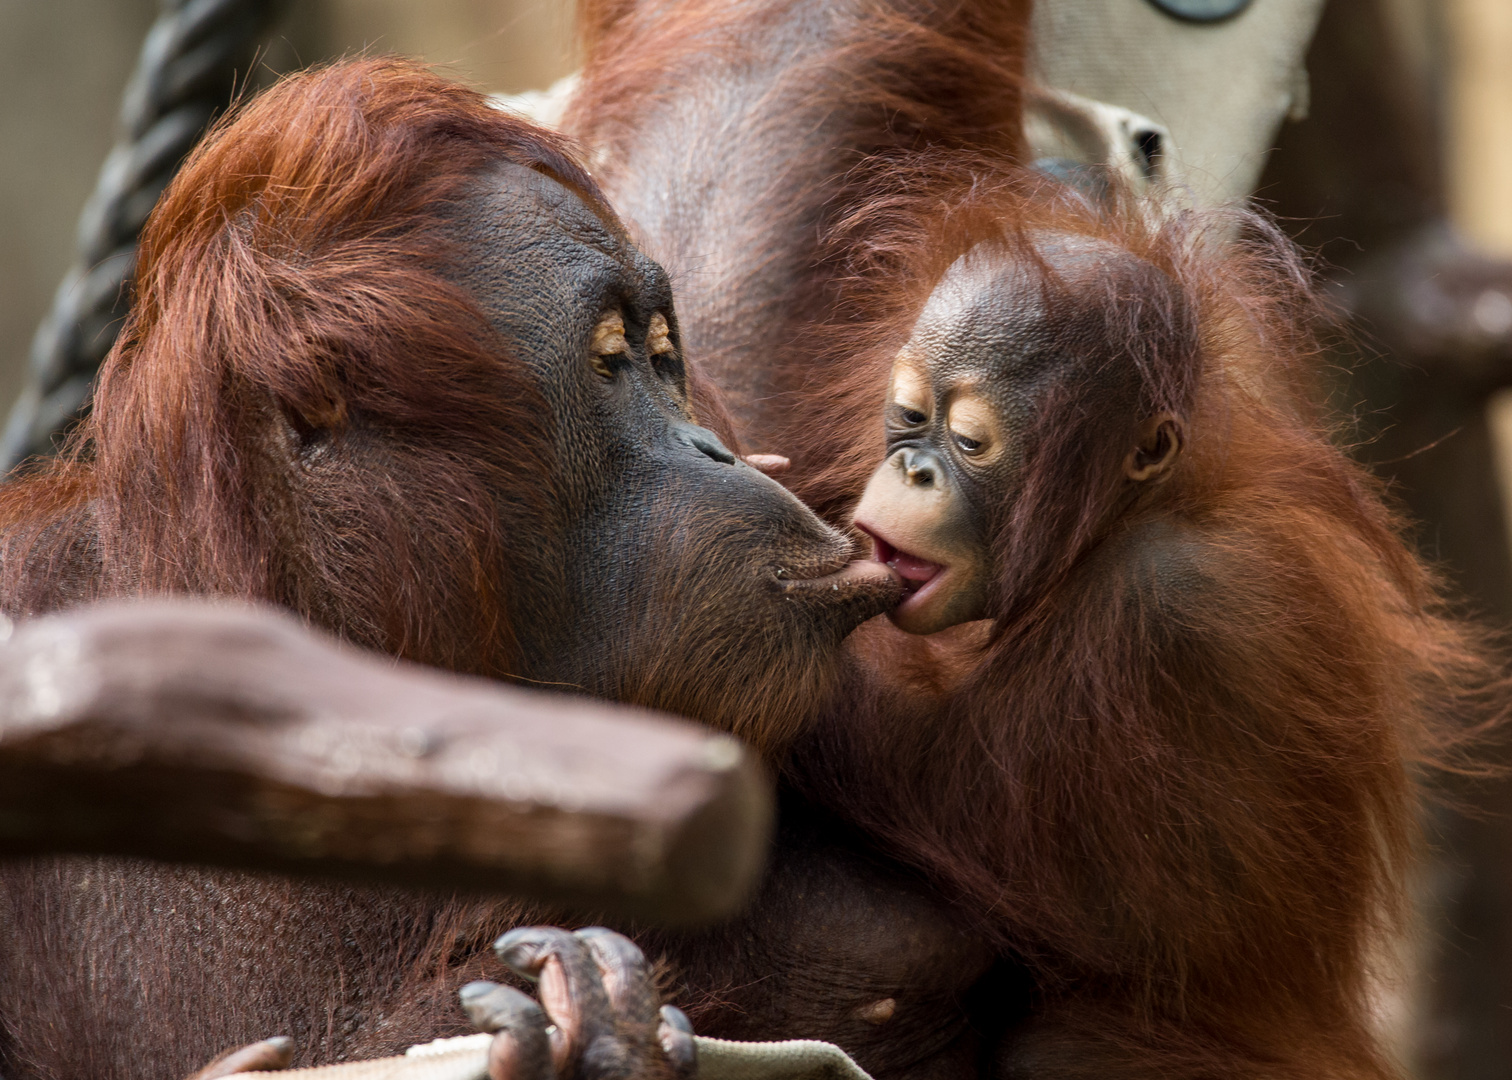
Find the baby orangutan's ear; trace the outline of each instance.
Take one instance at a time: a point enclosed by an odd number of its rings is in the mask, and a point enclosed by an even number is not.
[[[289,365],[289,377],[268,389],[293,431],[303,443],[341,430],[347,426],[349,418],[346,395],[339,372],[344,358],[326,353],[312,355],[303,363]]]
[[[1170,413],[1162,413],[1151,418],[1141,426],[1138,442],[1125,458],[1124,471],[1128,478],[1139,483],[1164,479],[1180,455],[1184,442],[1184,427],[1180,418]]]

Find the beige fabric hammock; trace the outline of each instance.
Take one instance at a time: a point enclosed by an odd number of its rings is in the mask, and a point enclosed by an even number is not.
[[[781,1042],[742,1042],[696,1037],[699,1080],[871,1080],[868,1074],[836,1045],[815,1040],[797,1040]],[[487,1080],[486,1057],[492,1036],[481,1034],[436,1041],[411,1047],[404,1056],[286,1071],[275,1075],[293,1080]]]
[[[1246,198],[1253,190],[1280,125],[1287,116],[1302,117],[1308,108],[1304,57],[1324,0],[1254,0],[1239,14],[1216,23],[1191,22],[1172,17],[1147,0],[1038,0],[1034,7],[1032,75],[1042,86],[1140,114],[1168,133],[1171,179],[1185,186],[1198,206]]]

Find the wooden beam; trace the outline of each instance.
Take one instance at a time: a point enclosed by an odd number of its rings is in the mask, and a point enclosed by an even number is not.
[[[23,624],[0,650],[0,857],[55,851],[127,854],[249,868],[512,894],[677,924],[714,919],[732,910],[760,875],[772,818],[770,788],[757,761],[735,741],[692,724],[609,703],[453,676],[361,652],[309,631],[289,616],[241,606],[184,601],[107,605]]]

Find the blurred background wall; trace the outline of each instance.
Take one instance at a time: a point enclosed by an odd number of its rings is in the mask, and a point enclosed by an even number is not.
[[[1357,417],[1358,452],[1386,478],[1418,523],[1418,543],[1455,584],[1471,610],[1502,630],[1512,626],[1512,561],[1508,525],[1512,496],[1512,235],[1512,3],[1507,0],[1329,0],[1307,58],[1311,95],[1310,116],[1283,129],[1258,193],[1303,243],[1325,256],[1332,293],[1352,316],[1354,342],[1339,350],[1339,403]],[[1507,1080],[1512,1077],[1512,783],[1506,780],[1445,782],[1425,821],[1430,857],[1420,884],[1422,934],[1413,944],[1403,997],[1402,1049],[1414,1073],[1425,1080]],[[1496,754],[1504,767],[1512,761],[1504,745]]]
[[[0,0],[0,398],[7,410],[21,383],[29,341],[74,253],[73,239],[77,218],[110,145],[121,91],[157,6],[150,0]]]

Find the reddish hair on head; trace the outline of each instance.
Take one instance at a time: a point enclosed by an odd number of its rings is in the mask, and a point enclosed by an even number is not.
[[[522,487],[488,482],[491,472],[537,464],[542,483],[516,496],[549,513],[547,409],[472,297],[448,278],[454,253],[440,228],[490,167],[507,161],[540,171],[574,191],[612,227],[619,228],[592,181],[559,138],[493,108],[483,96],[397,58],[365,58],[298,73],[232,111],[212,129],[164,194],[141,236],[133,310],[101,373],[92,415],[72,437],[60,460],[32,481],[12,485],[0,513],[6,531],[4,585],[22,613],[100,594],[189,591],[280,602],[365,645],[453,668],[497,673],[513,647],[501,590],[507,578],[499,525],[511,515],[495,493]],[[323,441],[383,435],[357,447],[365,457],[361,479],[321,466]],[[41,511],[49,520],[90,518],[92,544],[58,539],[74,531],[36,524]]]

